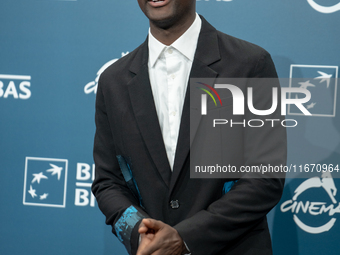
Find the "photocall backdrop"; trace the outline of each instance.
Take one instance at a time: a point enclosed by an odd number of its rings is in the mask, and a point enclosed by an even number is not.
[[[134,49],[145,40],[148,30],[148,21],[139,8],[136,0],[115,1],[111,0],[75,0],[71,1],[37,0],[2,0],[0,4],[0,156],[1,161],[0,210],[0,254],[50,254],[84,254],[123,255],[127,252],[104,222],[104,217],[100,212],[89,190],[94,176],[92,152],[94,132],[94,107],[96,87],[99,75],[107,66]],[[291,108],[286,117],[298,121],[297,127],[288,128],[289,150],[288,163],[297,166],[308,164],[340,164],[340,131],[339,108],[337,104],[337,81],[340,56],[339,47],[340,0],[297,0],[293,1],[249,0],[197,0],[197,11],[219,30],[261,46],[270,52],[276,65],[279,76],[285,78],[301,78],[313,85],[307,87],[313,96],[306,106],[314,116],[300,116],[298,110]],[[340,185],[340,180],[316,171],[307,179],[288,178],[282,199],[268,217],[275,255],[292,254],[304,255],[311,254],[331,255],[340,253],[338,241],[340,237],[340,194],[336,192]],[[289,85],[299,87],[299,83]]]

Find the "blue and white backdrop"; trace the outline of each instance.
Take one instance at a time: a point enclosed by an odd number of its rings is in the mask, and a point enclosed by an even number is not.
[[[0,7],[0,173],[0,226],[0,254],[36,254],[81,254],[126,255],[124,248],[112,234],[110,228],[104,224],[104,217],[100,212],[90,191],[93,174],[92,146],[95,129],[94,122],[94,107],[96,87],[99,75],[105,67],[136,47],[145,40],[149,24],[140,10],[136,0],[119,1],[107,0],[1,0]],[[340,6],[339,0],[296,0],[292,1],[250,0],[199,0],[196,10],[219,30],[262,46],[271,53],[280,77],[287,78],[308,78],[315,87],[309,87],[313,97],[307,107],[314,116],[298,116],[294,107],[287,112],[299,122],[297,127],[288,129],[289,141],[289,163],[298,165],[309,164],[340,164],[340,125],[337,89],[338,68],[340,64],[339,40]],[[322,254],[327,255],[340,254],[340,211],[339,200],[340,180],[316,172],[306,179],[291,178],[287,180],[282,200],[268,217],[273,240],[274,254]]]

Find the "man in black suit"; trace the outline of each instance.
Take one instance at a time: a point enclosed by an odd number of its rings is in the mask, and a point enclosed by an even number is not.
[[[186,254],[201,255],[272,254],[266,215],[279,201],[284,186],[283,175],[256,177],[247,173],[242,178],[196,179],[190,179],[190,137],[197,137],[189,132],[197,132],[198,145],[203,132],[198,124],[190,130],[190,114],[197,114],[197,109],[190,107],[190,94],[187,85],[190,78],[219,78],[223,77],[244,78],[276,78],[277,74],[270,55],[262,48],[219,32],[195,12],[196,0],[138,0],[140,7],[150,21],[150,32],[147,40],[135,50],[106,69],[100,77],[96,102],[96,131],[94,147],[96,174],[92,189],[101,210],[106,217],[106,223],[113,227],[113,232],[125,246],[129,254],[148,255]],[[223,160],[238,168],[242,166],[258,166],[264,164],[275,166],[284,165],[286,161],[286,135],[283,126],[275,124],[257,128],[246,127],[229,129],[220,142]],[[266,86],[259,84],[253,98],[255,109],[270,109],[272,101],[272,90],[277,84]],[[234,118],[228,104],[209,113]],[[283,119],[278,108],[268,119]],[[245,92],[248,86],[245,82],[240,89]],[[253,116],[247,109],[244,115]]]

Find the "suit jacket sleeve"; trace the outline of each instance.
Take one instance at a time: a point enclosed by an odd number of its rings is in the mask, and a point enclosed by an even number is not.
[[[138,228],[139,224],[142,219],[148,216],[143,209],[138,200],[138,196],[132,192],[131,188],[128,184],[126,174],[122,170],[129,167],[125,161],[120,162],[116,157],[115,144],[107,114],[107,110],[100,80],[99,83],[96,101],[96,112],[95,117],[96,127],[96,131],[94,143],[94,157],[96,168],[96,175],[92,187],[92,191],[96,198],[100,209],[106,217],[106,224],[112,225],[112,231],[125,246],[129,254],[135,254],[138,247],[138,237],[139,239]],[[133,182],[132,177],[130,181]]]
[[[247,173],[243,178],[239,179],[232,187],[229,192],[224,195],[218,200],[212,203],[208,208],[197,213],[193,216],[185,220],[174,226],[189,248],[193,255],[197,255],[216,254],[228,247],[232,246],[248,232],[262,222],[270,210],[277,204],[281,197],[284,184],[284,174],[265,175],[260,178],[251,178],[259,176],[251,176]],[[244,136],[244,164],[251,166],[268,165],[277,166],[286,164],[286,131],[280,124],[273,127],[268,125],[262,128],[253,128],[245,127]],[[266,77],[273,78],[277,77],[274,65],[270,56],[267,52],[263,51],[259,57],[257,63],[252,73],[252,77],[257,78],[261,78]],[[272,104],[272,100],[271,89],[266,88],[263,84],[258,84],[257,91],[258,93],[254,94],[254,106],[258,109],[269,109]],[[280,111],[280,106],[270,117],[270,119],[282,119]],[[253,119],[252,113],[246,111],[245,119]],[[256,120],[262,117],[256,116]],[[268,118],[266,115],[263,119]],[[272,86],[280,86],[277,84]]]

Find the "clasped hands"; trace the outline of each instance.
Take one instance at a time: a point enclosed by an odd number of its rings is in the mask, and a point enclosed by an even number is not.
[[[182,239],[178,234],[177,230],[166,224],[161,221],[156,220],[152,219],[143,219],[139,226],[139,233],[141,238],[138,250],[136,255],[178,255],[185,254],[187,251],[186,247]]]

